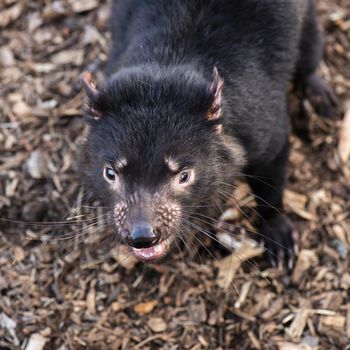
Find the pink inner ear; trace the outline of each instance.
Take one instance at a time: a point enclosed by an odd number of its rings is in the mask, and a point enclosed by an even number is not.
[[[221,115],[222,95],[223,81],[219,75],[218,71],[216,67],[214,67],[214,71],[213,73],[214,79],[211,85],[210,90],[212,93],[214,98],[211,107],[208,112],[207,116],[209,120],[219,119]]]
[[[94,81],[93,74],[90,72],[88,71],[83,74],[83,78],[84,86],[87,91],[88,95],[98,95],[99,92],[98,91],[96,85]]]
[[[87,94],[90,98],[93,97],[97,97],[99,93],[99,92],[94,81],[93,74],[90,72],[85,72],[83,76],[83,80],[85,89]],[[102,113],[94,108],[90,107],[90,112],[94,119],[98,120],[102,117]]]

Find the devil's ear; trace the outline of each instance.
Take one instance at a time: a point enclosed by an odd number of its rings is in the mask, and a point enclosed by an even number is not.
[[[212,96],[212,103],[207,115],[208,120],[217,120],[221,117],[222,107],[222,95],[223,81],[219,75],[218,71],[216,67],[214,67],[213,74],[213,79],[212,83],[210,87],[210,92]],[[222,125],[218,124],[216,128],[217,128],[218,133],[222,131]]]
[[[93,102],[97,100],[100,94],[96,86],[93,75],[91,72],[88,71],[83,74],[83,82],[86,94],[89,100],[89,111],[91,115],[92,115],[94,119],[100,119],[102,115],[102,113],[91,106]]]

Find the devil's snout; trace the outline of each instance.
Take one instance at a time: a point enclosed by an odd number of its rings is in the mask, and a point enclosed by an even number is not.
[[[156,230],[147,222],[141,221],[142,222],[137,222],[133,224],[130,234],[127,235],[126,240],[129,245],[133,247],[138,249],[151,247],[155,245],[159,242],[160,238],[160,233]]]

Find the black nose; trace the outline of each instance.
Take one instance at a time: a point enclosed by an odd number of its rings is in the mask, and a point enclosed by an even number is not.
[[[158,243],[160,238],[160,234],[156,231],[153,228],[149,223],[145,222],[141,222],[133,225],[132,230],[130,234],[126,239],[128,244],[133,247],[138,249],[143,248],[148,248],[153,246]]]

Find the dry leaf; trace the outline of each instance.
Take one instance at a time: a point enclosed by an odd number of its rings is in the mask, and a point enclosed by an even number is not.
[[[141,315],[150,313],[155,307],[158,303],[158,301],[156,300],[155,300],[147,302],[138,304],[134,307],[134,311],[139,314]]]

